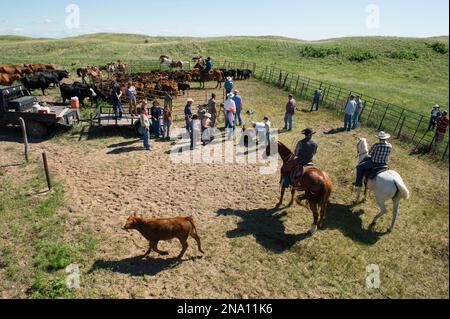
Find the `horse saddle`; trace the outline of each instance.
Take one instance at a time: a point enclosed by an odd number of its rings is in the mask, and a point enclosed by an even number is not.
[[[371,169],[365,174],[366,180],[370,180],[374,179],[379,175],[389,170],[389,167],[386,165],[382,165],[384,166],[376,166]]]
[[[289,173],[290,184],[295,188],[301,188],[301,183],[304,172],[306,168],[310,167],[314,167],[314,163],[309,163],[305,165],[300,165],[297,163],[292,169],[290,175]]]

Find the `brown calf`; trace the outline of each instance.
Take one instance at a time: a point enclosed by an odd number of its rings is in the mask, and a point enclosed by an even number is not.
[[[135,213],[129,217],[124,227],[125,230],[131,230],[133,229],[139,231],[149,242],[149,249],[144,255],[145,258],[151,254],[152,250],[161,255],[168,255],[168,252],[161,251],[157,248],[159,241],[165,241],[177,238],[180,242],[182,246],[182,250],[178,257],[179,258],[183,257],[188,247],[188,239],[190,235],[192,237],[197,241],[199,252],[204,253],[201,246],[201,242],[197,232],[195,224],[193,219],[189,217],[163,218],[153,219],[145,219],[141,216]]]
[[[20,79],[21,76],[17,74],[8,74],[0,73],[0,85],[9,86],[11,86],[15,81]]]

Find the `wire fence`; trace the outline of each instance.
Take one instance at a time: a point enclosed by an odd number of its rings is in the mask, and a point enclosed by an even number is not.
[[[444,142],[436,143],[436,130],[428,130],[431,116],[422,114],[368,95],[338,86],[328,82],[317,80],[276,67],[248,61],[215,60],[215,68],[228,69],[251,70],[254,77],[264,82],[285,90],[295,95],[298,99],[312,104],[315,91],[319,88],[323,88],[320,105],[335,112],[337,116],[343,116],[346,106],[351,95],[360,96],[363,103],[363,108],[359,115],[359,124],[379,130],[387,131],[396,138],[411,144],[416,152],[431,153],[442,160],[449,160],[449,140],[447,135]],[[129,61],[128,72],[145,72],[151,70],[170,70],[170,68],[156,60],[146,60]],[[192,70],[194,63],[187,62],[184,66],[184,70]]]
[[[411,144],[414,148],[414,152],[430,153],[442,160],[449,160],[449,140],[447,135],[444,142],[437,143],[435,130],[428,130],[431,116],[412,111],[405,108],[362,93],[340,87],[330,83],[303,76],[274,66],[262,65],[253,62],[243,61],[224,61],[217,63],[226,69],[250,69],[256,78],[293,94],[301,100],[312,104],[316,90],[321,87],[323,91],[320,102],[321,106],[332,110],[343,119],[343,115],[350,96],[360,96],[363,103],[363,108],[359,115],[359,122],[364,126],[389,132],[396,138]]]

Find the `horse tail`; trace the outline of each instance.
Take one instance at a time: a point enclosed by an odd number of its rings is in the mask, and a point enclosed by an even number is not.
[[[404,199],[409,199],[410,197],[410,191],[409,191],[400,175],[396,174],[397,176],[394,177],[394,183],[396,186],[398,191],[395,197],[395,198]]]

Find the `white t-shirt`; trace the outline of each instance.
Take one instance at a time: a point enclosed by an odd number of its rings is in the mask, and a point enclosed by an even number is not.
[[[236,109],[236,105],[234,101],[230,99],[228,99],[225,103],[224,108],[226,111],[230,111],[232,108]]]

